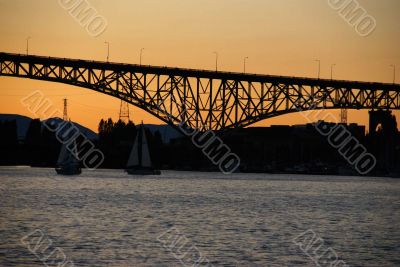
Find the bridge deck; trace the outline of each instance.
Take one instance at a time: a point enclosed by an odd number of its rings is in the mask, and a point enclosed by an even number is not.
[[[185,68],[169,67],[133,64],[110,62],[87,60],[40,56],[19,54],[0,52],[0,61],[8,60],[13,61],[18,61],[22,63],[49,64],[47,65],[60,64],[64,66],[111,70],[116,71],[128,71],[137,72],[160,75],[167,75],[180,76],[211,79],[232,80],[283,84],[288,83],[307,86],[336,87],[347,88],[368,89],[372,90],[376,89],[385,90],[400,90],[400,84],[372,82],[364,82],[360,81],[321,79],[303,77],[281,76],[234,72],[205,70]]]

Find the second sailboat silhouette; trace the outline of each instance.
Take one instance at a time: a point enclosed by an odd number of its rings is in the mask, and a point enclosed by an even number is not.
[[[77,158],[77,148],[75,140],[73,140],[72,144],[72,148],[70,148],[70,150],[67,148],[68,144],[64,144],[62,145],[57,164],[56,173],[62,175],[77,175],[81,174],[80,162]]]

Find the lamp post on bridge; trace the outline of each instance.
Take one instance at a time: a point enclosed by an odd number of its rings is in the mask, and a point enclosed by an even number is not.
[[[331,64],[331,80],[333,80],[333,68],[337,65],[335,64]]]
[[[107,62],[109,62],[109,58],[110,44],[110,43],[106,41],[103,43],[107,44]]]
[[[246,61],[248,58],[249,57],[245,57],[244,60],[244,73],[246,73]]]
[[[144,48],[141,48],[140,51],[140,60],[139,61],[141,66],[142,64],[142,56]]]
[[[396,65],[394,64],[392,64],[389,66],[393,68],[393,84],[395,84],[396,80]]]
[[[320,75],[321,65],[321,60],[317,59],[314,61],[318,62],[318,79],[320,79]]]
[[[26,38],[26,54],[29,55],[29,40],[32,38],[30,36]]]
[[[216,73],[218,70],[218,59],[219,55],[218,52],[214,52],[212,53],[216,55],[216,59],[215,63],[217,64],[215,64],[216,68]]]

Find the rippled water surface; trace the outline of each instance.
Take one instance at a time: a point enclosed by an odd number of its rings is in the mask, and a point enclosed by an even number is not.
[[[400,266],[400,180],[379,178],[302,176],[296,175],[238,174],[228,176],[217,173],[204,173],[164,171],[161,176],[147,177],[129,176],[118,170],[99,170],[92,172],[85,171],[81,176],[72,178],[56,176],[53,169],[9,168],[0,168],[0,266],[45,266],[43,262],[52,267],[50,252],[56,251],[77,266],[192,266],[201,254],[201,266],[206,266],[208,262],[214,266],[317,266],[316,262],[322,266],[341,260],[350,266]],[[335,253],[330,262],[317,261],[324,251]],[[311,232],[314,237],[315,245],[306,238]],[[52,243],[46,250],[45,241]]]

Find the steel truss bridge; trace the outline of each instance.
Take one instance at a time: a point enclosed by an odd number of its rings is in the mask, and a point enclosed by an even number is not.
[[[391,110],[400,108],[400,84],[375,83],[307,78],[237,73],[139,65],[83,60],[4,53],[0,53],[0,76],[9,76],[62,83],[86,88],[118,98],[140,108],[157,117],[167,123],[175,125],[182,123],[191,128],[201,130],[213,130],[217,131],[232,128],[244,127],[265,119],[285,114],[313,109],[378,109]]]

